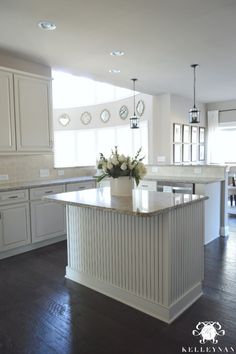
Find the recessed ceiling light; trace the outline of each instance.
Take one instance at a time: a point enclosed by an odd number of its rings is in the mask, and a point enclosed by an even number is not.
[[[123,56],[125,54],[124,51],[119,50],[115,50],[111,52],[110,55],[115,56]]]
[[[109,72],[115,74],[121,73],[120,72],[120,70],[118,69],[110,69]]]
[[[38,23],[38,27],[44,30],[55,30],[56,28],[56,24],[52,22],[48,21],[39,21]]]

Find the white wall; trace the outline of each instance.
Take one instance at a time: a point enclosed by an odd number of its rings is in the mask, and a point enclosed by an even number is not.
[[[133,96],[128,98],[112,102],[104,103],[97,105],[93,105],[89,106],[72,108],[60,109],[54,109],[53,115],[54,129],[57,130],[69,130],[86,129],[90,129],[106,127],[118,125],[122,125],[129,124],[129,118],[133,113]],[[144,113],[140,120],[145,120],[152,121],[152,96],[143,94],[138,94],[136,97],[136,104],[141,98],[145,104],[145,108]],[[59,116],[64,113],[67,113],[70,117],[71,121],[70,124],[65,127],[62,126],[58,121]],[[91,112],[92,118],[90,124],[86,125],[82,123],[80,118],[82,113],[86,111]],[[103,109],[108,109],[111,115],[110,119],[107,123],[101,122],[100,115]],[[128,107],[129,111],[128,117],[124,120],[119,117],[119,111],[122,105],[126,105]]]
[[[160,163],[164,163],[168,164],[173,163],[173,123],[189,124],[189,117],[188,113],[193,104],[192,100],[188,98],[177,95],[165,94],[153,97],[153,121],[152,125],[153,131],[152,133],[153,137],[153,143],[152,158],[150,163],[155,164]],[[197,107],[201,110],[201,121],[200,126],[205,127],[206,125],[206,104],[197,103]]]
[[[13,69],[27,72],[43,76],[51,77],[51,68],[48,66],[37,63],[30,60],[27,60],[13,54],[4,50],[0,50],[0,66]]]
[[[152,134],[152,157],[149,162],[153,164],[162,163],[170,163],[170,153],[171,137],[170,120],[171,116],[170,111],[170,94],[164,94],[163,95],[153,96],[153,118],[151,136]]]
[[[189,124],[189,118],[188,113],[193,103],[191,99],[176,95],[165,94],[154,96],[143,94],[139,94],[136,98],[136,103],[141,98],[145,104],[145,110],[141,120],[147,120],[149,125],[149,164],[155,164],[159,163],[168,164],[172,163],[173,135],[173,123]],[[74,130],[81,129],[98,128],[125,124],[129,123],[129,119],[123,120],[119,118],[119,109],[124,103],[129,109],[129,117],[133,112],[133,97],[117,101],[105,103],[98,105],[66,109],[54,109],[54,130]],[[65,127],[61,126],[58,121],[59,116],[64,113],[66,113],[70,116],[71,120],[69,125]],[[92,122],[88,125],[83,125],[80,119],[81,114],[86,111],[90,112],[92,116]],[[201,126],[205,127],[206,123],[206,108],[204,104],[198,103],[198,106],[201,111]],[[100,113],[105,108],[109,110],[111,114],[110,120],[104,124],[100,119]]]
[[[189,124],[189,110],[192,108],[193,104],[193,100],[182,96],[176,95],[171,95],[171,121],[172,125],[174,123]],[[199,109],[201,113],[200,118],[200,126],[205,127],[206,125],[206,105],[198,102],[199,103],[196,103],[197,108]]]

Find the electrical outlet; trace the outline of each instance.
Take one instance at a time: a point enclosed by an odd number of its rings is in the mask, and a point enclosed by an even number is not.
[[[9,176],[7,175],[0,175],[0,181],[5,181],[9,179]]]
[[[194,168],[194,173],[197,174],[201,174],[202,173],[202,169],[200,168]]]
[[[40,173],[40,177],[49,177],[50,173],[49,174],[49,169],[40,169],[39,173],[40,171],[39,175]]]
[[[152,172],[155,173],[159,172],[158,171],[158,167],[157,166],[153,166],[152,168]]]
[[[65,173],[63,169],[59,169],[57,172],[58,176],[64,176],[64,172]]]

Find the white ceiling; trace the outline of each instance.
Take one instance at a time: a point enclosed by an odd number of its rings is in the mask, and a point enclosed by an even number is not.
[[[50,66],[57,69],[111,83],[128,88],[132,87],[130,78],[138,77],[137,90],[150,94],[173,93],[192,97],[192,74],[191,63],[199,63],[201,67],[197,68],[197,100],[204,102],[223,100],[236,99],[236,0],[231,0],[85,0],[0,0],[0,48],[7,49],[27,58]],[[41,19],[53,20],[58,28],[54,31],[41,31],[36,24]],[[125,57],[113,57],[108,54],[115,49],[125,50]],[[115,75],[107,72],[112,68],[119,68],[122,73]]]

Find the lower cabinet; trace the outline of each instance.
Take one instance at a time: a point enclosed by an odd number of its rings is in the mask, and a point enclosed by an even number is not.
[[[32,249],[37,248],[45,244],[53,243],[53,237],[55,240],[63,240],[66,236],[66,213],[65,206],[42,198],[51,194],[62,193],[66,191],[81,190],[91,188],[95,188],[96,184],[95,180],[75,183],[49,185],[41,187],[34,187],[16,190],[12,190],[0,192],[0,259]]]
[[[31,221],[32,241],[33,243],[38,242],[52,238],[58,236],[66,234],[65,210],[65,206],[55,203],[51,202],[39,201],[32,201],[31,204]]]
[[[21,204],[16,204],[4,206],[0,206],[0,251],[4,251],[29,244],[31,242],[30,235],[30,224],[29,211],[29,207],[28,203],[19,203]]]
[[[65,185],[54,185],[56,186],[39,187],[30,189],[30,201],[31,223],[31,227],[32,243],[36,243],[53,238],[57,236],[66,235],[65,206],[60,204],[45,200],[42,200],[43,197],[52,194],[60,193],[65,191]]]

